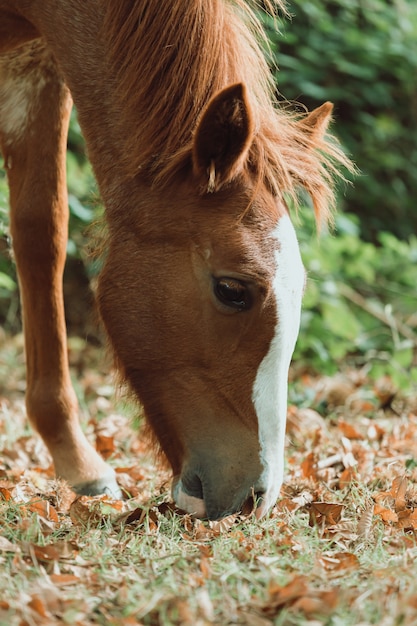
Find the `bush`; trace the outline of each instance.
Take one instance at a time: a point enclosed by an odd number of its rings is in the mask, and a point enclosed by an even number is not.
[[[411,383],[417,384],[414,351],[417,344],[417,299],[415,295],[415,268],[417,261],[417,236],[411,236],[408,242],[400,240],[390,233],[382,231],[378,236],[378,246],[362,241],[359,236],[359,223],[355,216],[337,215],[337,235],[326,234],[319,238],[315,235],[312,214],[305,211],[302,216],[306,224],[298,230],[303,259],[308,273],[308,282],[304,300],[300,336],[293,360],[308,364],[312,370],[332,374],[348,362],[367,365],[371,377],[376,378],[384,374],[390,376],[399,387],[409,388]]]
[[[283,22],[281,33],[277,33],[276,24],[269,18],[265,18],[272,44],[272,51],[279,69],[276,74],[279,90],[287,99],[299,101],[311,109],[329,99],[335,103],[335,131],[361,171],[341,203],[347,210],[360,216],[361,234],[376,241],[379,230],[389,231],[404,239],[417,230],[417,214],[414,201],[417,196],[417,135],[417,3],[413,0],[289,0],[288,7],[294,19]]]

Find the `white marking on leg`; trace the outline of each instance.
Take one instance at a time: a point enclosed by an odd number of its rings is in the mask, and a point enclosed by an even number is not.
[[[272,234],[278,245],[275,255],[276,263],[276,272],[273,283],[273,288],[276,302],[277,322],[275,333],[268,352],[259,366],[253,389],[252,397],[258,418],[260,456],[264,469],[261,481],[266,487],[266,493],[258,515],[263,515],[273,505],[279,494],[283,478],[284,466],[284,452],[288,386],[288,371],[299,330],[302,297],[305,279],[305,274],[294,229],[289,218],[286,214],[280,219],[276,228]]]

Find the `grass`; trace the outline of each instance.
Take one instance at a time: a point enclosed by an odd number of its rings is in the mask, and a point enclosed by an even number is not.
[[[104,434],[121,483],[133,496],[123,503],[90,498],[75,502],[71,491],[52,477],[48,453],[26,425],[23,402],[24,372],[21,337],[3,337],[0,348],[0,373],[8,388],[0,387],[0,444],[3,451],[0,466],[1,515],[0,548],[0,625],[15,626],[44,624],[167,625],[246,624],[250,626],[350,626],[415,624],[417,577],[414,510],[417,505],[416,439],[417,421],[412,397],[397,395],[390,406],[382,410],[379,392],[356,372],[347,372],[343,380],[345,397],[341,405],[329,406],[339,379],[304,378],[293,383],[292,396],[299,403],[290,405],[287,454],[287,475],[281,499],[268,518],[261,521],[235,516],[218,523],[201,522],[179,514],[170,503],[169,475],[158,469],[149,453],[130,426],[130,418],[121,400],[109,396],[110,374],[104,370],[98,350],[73,340],[70,351],[87,432],[93,441]],[[301,387],[321,411],[303,407]]]

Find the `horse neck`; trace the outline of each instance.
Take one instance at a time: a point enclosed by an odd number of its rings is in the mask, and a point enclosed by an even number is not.
[[[114,134],[114,116],[118,113],[114,104],[115,95],[110,77],[105,67],[103,43],[100,39],[99,32],[104,3],[94,0],[83,2],[76,0],[30,0],[24,12],[25,17],[34,24],[51,49],[63,73],[65,81],[70,89],[78,114],[79,121],[87,144],[88,151],[102,195],[106,195],[106,190],[117,176],[118,150],[122,148]]]

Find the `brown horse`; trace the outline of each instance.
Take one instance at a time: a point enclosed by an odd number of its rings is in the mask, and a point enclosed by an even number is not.
[[[69,377],[62,289],[68,218],[65,166],[67,126],[73,97],[106,210],[108,238],[98,290],[98,306],[121,372],[143,405],[149,424],[173,471],[173,495],[178,505],[189,512],[214,519],[239,510],[252,497],[257,501],[259,516],[274,504],[282,483],[288,369],[298,330],[305,273],[283,196],[295,198],[299,187],[310,192],[318,220],[326,219],[332,199],[332,176],[345,157],[325,136],[331,110],[329,102],[311,113],[297,117],[275,106],[271,79],[259,44],[260,26],[243,0],[0,0],[0,141],[10,187],[11,231],[21,290],[27,363],[27,414],[51,452],[57,475],[67,480],[78,493],[120,493],[112,470],[88,443],[79,426],[77,402]]]

